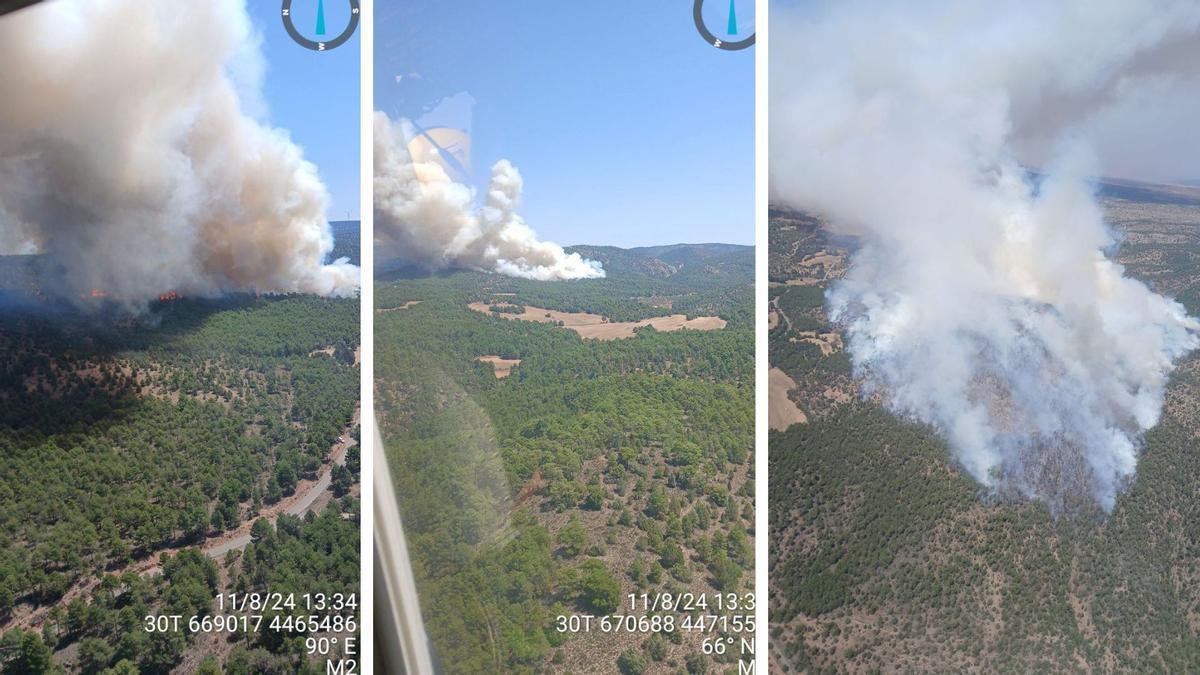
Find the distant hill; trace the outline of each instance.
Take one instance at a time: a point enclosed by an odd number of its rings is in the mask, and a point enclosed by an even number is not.
[[[640,281],[651,280],[666,281],[678,286],[699,287],[725,286],[740,282],[751,283],[754,278],[754,246],[717,243],[677,244],[646,247],[624,248],[613,246],[579,245],[564,247],[568,253],[577,253],[585,258],[601,262],[608,280]],[[375,277],[381,280],[415,278],[428,275],[429,271],[399,259],[377,260],[375,264]],[[451,274],[452,270],[440,270],[438,274]]]
[[[49,257],[38,254],[25,255],[0,255],[0,305],[26,301],[32,298],[43,297],[49,293],[47,287],[51,285],[56,274],[61,274],[63,269],[54,267]],[[331,221],[330,225],[334,239],[334,247],[326,260],[330,262],[345,257],[353,264],[360,265],[360,220],[348,221]]]
[[[1101,196],[1126,200],[1131,202],[1188,206],[1200,206],[1200,190],[1197,186],[1153,184],[1121,179],[1104,178],[1097,181],[1098,191]]]
[[[565,248],[568,252],[577,253],[586,258],[598,261],[602,264],[609,278],[625,278],[645,277],[671,280],[681,283],[688,283],[700,276],[709,277],[708,282],[712,281],[711,277],[742,277],[752,281],[754,273],[754,246],[713,243],[701,244],[677,244],[625,249],[612,246],[600,246],[578,245]]]
[[[710,258],[727,254],[752,252],[754,247],[743,245],[716,243],[686,244],[681,244],[650,246],[646,247],[635,247],[627,250],[648,256],[660,258],[683,257]]]

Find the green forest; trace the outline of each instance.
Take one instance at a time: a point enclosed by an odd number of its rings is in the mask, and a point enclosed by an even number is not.
[[[718,247],[696,251],[604,249],[606,280],[535,282],[466,271],[377,284],[375,349],[377,406],[435,657],[447,673],[572,671],[606,662],[612,670],[705,672],[707,657],[693,657],[702,635],[567,635],[553,629],[558,615],[628,613],[625,593],[662,591],[747,592],[753,567],[753,249]],[[472,302],[513,304],[600,314],[616,322],[677,313],[720,316],[729,323],[718,331],[639,329],[634,338],[586,341],[573,331],[553,324],[511,320],[467,308]],[[482,355],[521,360],[507,377],[498,378]]]
[[[357,589],[357,523],[340,519],[339,512],[357,512],[356,504],[325,510],[313,524],[290,523],[280,516],[279,554],[254,556],[255,543],[236,561],[211,561],[197,551],[206,538],[233,530],[295,493],[299,485],[318,476],[338,438],[349,429],[358,401],[358,301],[298,296],[231,296],[215,300],[177,299],[154,303],[144,315],[131,316],[99,306],[88,312],[51,305],[10,311],[0,325],[0,540],[0,614],[5,672],[32,672],[27,665],[49,651],[54,661],[83,672],[166,672],[182,658],[191,638],[155,636],[128,627],[146,608],[188,607],[205,610],[225,582],[259,587],[271,580],[298,587],[309,570],[329,582]],[[261,645],[272,654],[294,654],[294,645]],[[325,547],[333,538],[350,547],[333,555]],[[357,447],[350,447],[346,464],[357,470]],[[154,554],[169,549],[153,575]]]
[[[325,673],[324,663],[306,657],[303,633],[237,631],[212,637],[187,631],[146,632],[146,615],[212,616],[220,610],[215,600],[217,593],[254,592],[356,594],[359,586],[358,521],[343,514],[358,516],[358,501],[348,497],[335,507],[323,509],[319,516],[310,511],[304,519],[284,514],[273,525],[264,519],[257,521],[253,541],[242,551],[214,562],[194,547],[164,557],[161,574],[146,577],[132,571],[105,575],[86,600],[82,595],[53,610],[40,632],[13,628],[0,638],[0,672],[18,674],[66,671],[55,659],[55,653],[73,652],[70,672],[109,675],[168,673],[183,664],[190,650],[196,665],[188,672],[245,675],[264,673]],[[212,654],[219,649],[222,659]]]

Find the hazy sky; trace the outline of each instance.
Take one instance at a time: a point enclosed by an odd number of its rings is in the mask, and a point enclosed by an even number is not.
[[[1094,23],[1111,13],[1146,10],[1154,18],[1145,25],[1127,25],[1092,52],[1072,48],[1068,39],[1047,42],[1057,47],[1024,51],[1025,57],[1012,59],[1014,85],[1009,88],[1012,148],[1022,162],[1038,169],[1062,151],[1063,143],[1081,141],[1094,153],[1097,170],[1101,175],[1157,182],[1200,181],[1200,135],[1194,130],[1200,115],[1200,34],[1188,28],[1160,44],[1145,47],[1120,70],[1107,73],[1099,86],[1080,77],[1054,90],[1040,89],[1044,73],[1055,69],[1082,71],[1088,63],[1107,58],[1160,21],[1182,26],[1200,10],[1197,0],[1094,0],[1077,18],[1075,25]],[[903,12],[911,17],[933,15],[942,17],[923,26],[932,44],[942,51],[941,61],[926,64],[931,77],[954,60],[944,55],[967,44],[998,40],[1009,45],[1027,45],[1043,36],[1048,17],[1063,6],[1061,2],[1017,1],[1002,3],[956,0],[910,0]],[[833,12],[865,6],[864,0],[848,3],[838,0],[771,0],[771,9],[777,44],[785,50],[794,27],[808,26]],[[806,77],[804,66],[782,57],[772,64],[773,89],[785,80],[800,81]],[[822,57],[832,62],[871,51],[865,40]],[[1005,20],[983,20],[974,28],[946,31],[946,27],[988,11]],[[980,81],[991,81],[1005,72],[1005,68],[981,62],[972,72]],[[914,54],[895,48],[889,59],[897,69],[914,58]],[[870,22],[887,20],[874,15],[865,29],[876,30]]]
[[[392,117],[420,118],[437,101],[462,93],[445,114],[453,125],[470,125],[472,136],[471,183],[478,188],[485,185],[493,162],[509,158],[525,178],[522,215],[541,237],[565,245],[583,243],[627,246],[702,241],[753,242],[754,128],[754,48],[732,53],[707,46],[694,28],[690,2],[436,2],[432,0],[376,0],[375,106]],[[739,31],[753,30],[752,2],[739,0]],[[712,3],[713,21],[725,29],[728,1]]]
[[[358,32],[346,43],[334,50],[320,53],[301,47],[289,37],[282,23],[279,1],[247,0],[248,11],[263,40],[262,49],[266,64],[263,90],[267,118],[272,125],[290,130],[293,140],[304,148],[306,158],[315,163],[333,199],[327,213],[330,220],[344,220],[349,210],[353,219],[359,219],[360,172],[359,137],[359,81],[360,45]],[[294,0],[292,7],[295,25],[308,37],[315,38],[317,0]],[[326,28],[331,37],[341,32],[349,17],[349,4],[343,0],[324,0]]]

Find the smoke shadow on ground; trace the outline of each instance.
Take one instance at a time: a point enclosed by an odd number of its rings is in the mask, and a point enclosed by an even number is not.
[[[211,313],[227,309],[237,309],[258,297],[251,293],[231,293],[213,298],[189,298],[168,291],[158,300],[152,300],[137,311],[131,310],[129,303],[110,296],[101,289],[95,289],[87,296],[76,297],[63,293],[60,280],[66,275],[64,269],[48,257],[36,255],[0,255],[0,316],[9,319],[43,319],[50,327],[57,326],[75,336],[93,337],[95,341],[135,342],[138,333],[151,338],[158,338],[166,331],[185,331],[201,323]]]
[[[36,342],[54,353],[103,356],[126,350],[142,350],[165,345],[204,324],[208,317],[217,312],[245,308],[255,303],[258,297],[247,294],[229,295],[213,299],[174,298],[152,302],[143,313],[131,314],[121,304],[98,297],[82,308],[60,299],[46,299],[0,288],[0,315],[4,320],[0,333],[7,337]]]
[[[0,414],[0,429],[16,432],[8,438],[15,439],[16,448],[29,448],[39,446],[50,437],[73,434],[101,435],[109,428],[133,416],[144,403],[131,389],[108,390],[97,387],[76,387],[67,392],[29,391],[21,392],[19,400],[13,400],[11,390],[5,382],[0,388],[0,401],[6,401]]]
[[[91,320],[67,305],[56,303],[36,304],[24,298],[20,303],[0,306],[0,399],[0,428],[14,431],[18,447],[32,447],[55,435],[76,433],[92,435],[120,422],[136,412],[141,403],[137,383],[109,365],[120,350],[104,333],[89,326]]]
[[[144,405],[143,384],[132,377],[133,367],[146,368],[157,362],[156,352],[170,359],[169,353],[189,354],[197,348],[183,344],[183,338],[194,334],[214,313],[245,308],[272,301],[249,295],[235,295],[214,299],[176,299],[154,302],[145,314],[132,316],[100,299],[93,311],[86,311],[64,301],[41,299],[19,291],[0,289],[0,427],[17,431],[21,446],[38,444],[55,434],[76,433],[96,434],[132,416]]]

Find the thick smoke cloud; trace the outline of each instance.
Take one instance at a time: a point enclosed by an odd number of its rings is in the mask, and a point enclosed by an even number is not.
[[[4,253],[43,252],[63,271],[57,291],[75,297],[96,289],[134,309],[166,291],[209,296],[229,291],[351,293],[358,287],[358,268],[343,262],[323,264],[333,244],[325,214],[328,196],[316,170],[286,133],[257,120],[262,59],[242,0],[179,2],[167,0],[54,0],[0,19],[0,92],[0,245]]]
[[[849,274],[827,294],[831,314],[845,329],[856,373],[899,414],[931,425],[946,438],[964,469],[993,492],[1043,499],[1055,509],[1094,502],[1107,511],[1135,472],[1142,433],[1158,422],[1167,380],[1175,362],[1197,346],[1198,323],[1180,305],[1128,277],[1111,256],[1117,242],[1106,226],[1088,177],[1103,173],[1105,164],[1083,133],[1094,116],[1182,75],[1170,66],[1194,63],[1167,57],[1198,38],[1200,2],[1068,0],[1064,2],[951,0],[898,3],[858,0],[801,4],[772,14],[770,162],[773,200],[823,215],[837,230],[862,237]],[[1036,178],[1026,171],[1030,158],[1020,153],[1033,139],[1043,155]]]
[[[452,179],[438,162],[415,162],[407,149],[405,128],[376,111],[374,130],[374,199],[376,248],[381,257],[398,257],[430,269],[463,267],[538,280],[554,280],[604,277],[600,264],[566,252],[559,245],[539,240],[516,212],[522,188],[521,174],[505,159],[495,163],[482,208],[477,207],[475,190]]]

